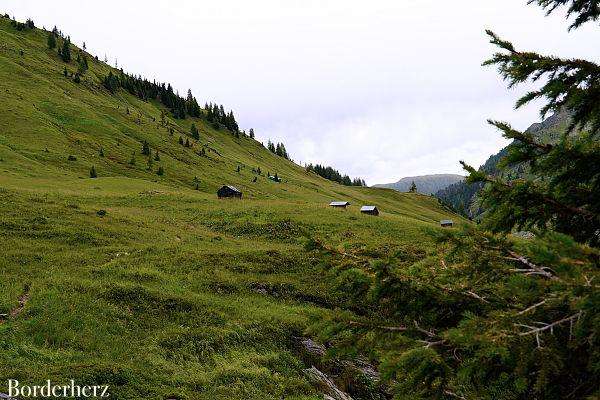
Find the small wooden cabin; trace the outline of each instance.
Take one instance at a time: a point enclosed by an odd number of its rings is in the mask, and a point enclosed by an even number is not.
[[[242,192],[235,187],[230,185],[224,185],[217,191],[217,195],[219,199],[224,198],[237,198],[241,199],[242,197]]]
[[[366,214],[377,216],[379,215],[379,211],[377,207],[375,206],[371,206],[367,205],[361,207],[360,212]]]
[[[451,220],[441,220],[440,223],[441,227],[453,227],[453,221]]]
[[[329,204],[331,207],[338,208],[345,208],[350,205],[350,203],[346,201],[334,201]]]

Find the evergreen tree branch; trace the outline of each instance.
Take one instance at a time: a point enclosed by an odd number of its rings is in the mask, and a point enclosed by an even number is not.
[[[600,15],[600,1],[596,0],[528,0],[528,4],[536,3],[545,10],[548,16],[561,7],[568,7],[567,12],[567,19],[574,15],[576,15],[574,22],[570,25],[569,30],[576,29],[585,23],[591,21],[596,21]]]
[[[535,148],[539,150],[545,154],[549,153],[554,147],[552,144],[545,144],[537,142],[532,135],[525,132],[521,132],[515,129],[509,124],[505,122],[488,119],[488,123],[502,131],[505,138],[510,139],[517,140],[522,143]]]
[[[548,194],[544,193],[540,190],[531,182],[525,182],[525,190],[529,196],[553,208],[557,211],[581,216],[588,219],[599,220],[599,216],[598,215],[583,208],[562,203]],[[468,183],[473,183],[477,182],[488,183],[499,189],[501,191],[509,191],[515,188],[515,181],[505,182],[499,179],[489,175],[481,171],[476,170],[472,167],[466,164],[464,161],[460,161],[464,169],[470,174],[467,178]]]
[[[491,30],[485,31],[490,38],[490,42],[505,51],[496,53],[482,64],[485,66],[496,65],[503,79],[508,82],[509,88],[528,81],[536,82],[542,79],[546,81],[539,89],[531,91],[517,101],[516,107],[518,108],[538,98],[545,98],[547,103],[541,110],[540,115],[544,117],[551,111],[558,111],[565,107],[572,115],[572,121],[567,131],[568,134],[577,129],[585,129],[588,125],[592,133],[600,132],[600,66],[592,62],[580,59],[565,59],[543,56],[533,52],[520,52],[510,42],[503,40]]]

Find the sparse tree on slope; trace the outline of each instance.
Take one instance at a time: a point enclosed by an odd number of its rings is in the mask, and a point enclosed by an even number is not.
[[[143,143],[142,150],[142,154],[146,156],[149,156],[150,154],[150,147],[147,141],[145,140]]]
[[[412,193],[416,193],[417,191],[417,187],[414,181],[413,180],[409,189],[409,192]]]
[[[52,32],[51,31],[48,35],[47,41],[47,45],[49,49],[55,49],[57,45],[56,37],[54,33]]]
[[[199,132],[195,124],[193,123],[192,123],[190,131],[191,135],[195,140],[199,140],[200,138]]]
[[[64,62],[69,63],[71,60],[70,43],[70,39],[68,36],[67,38],[63,40],[63,45],[60,53],[61,57]]]

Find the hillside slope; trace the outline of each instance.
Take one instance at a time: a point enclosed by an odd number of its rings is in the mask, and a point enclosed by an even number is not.
[[[451,185],[464,180],[464,176],[453,174],[435,174],[433,175],[429,175],[410,177],[405,177],[394,183],[384,184],[377,184],[373,187],[389,188],[401,192],[408,192],[413,181],[417,187],[417,192],[425,194],[433,194]]]
[[[203,119],[175,119],[157,100],[143,101],[120,89],[112,95],[101,83],[109,72],[120,73],[90,56],[89,69],[77,84],[69,74],[77,69],[75,62],[65,63],[45,44],[48,33],[38,29],[16,30],[7,18],[0,18],[0,235],[0,274],[0,341],[0,393],[5,393],[8,378],[35,384],[73,379],[82,384],[109,384],[112,398],[245,399],[315,399],[323,397],[301,372],[306,367],[294,350],[293,339],[303,334],[310,320],[337,313],[337,301],[322,278],[324,263],[303,249],[307,240],[317,238],[336,250],[352,249],[370,254],[416,245],[426,248],[432,243],[425,231],[438,225],[438,220],[454,216],[429,197],[383,189],[347,187],[327,181],[272,153],[252,139],[214,128]],[[244,191],[244,200],[217,200],[215,192],[222,184],[232,184]],[[355,205],[376,204],[382,212],[381,217],[362,216]],[[353,205],[348,211],[333,210],[326,205],[333,199],[349,200]],[[201,130],[199,142],[188,135],[192,122]],[[141,155],[145,140],[151,149],[151,157]],[[276,183],[266,177],[276,172],[284,181]],[[191,147],[179,145],[179,137],[192,142]],[[89,178],[93,166],[98,178]],[[74,56],[81,50],[71,47]]]

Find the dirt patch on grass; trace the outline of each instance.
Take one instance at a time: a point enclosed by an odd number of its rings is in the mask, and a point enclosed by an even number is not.
[[[29,299],[29,287],[26,287],[24,291],[18,298],[18,305],[9,312],[9,314],[0,314],[0,324],[4,323],[8,318],[13,319],[17,317],[23,310],[25,306]]]

